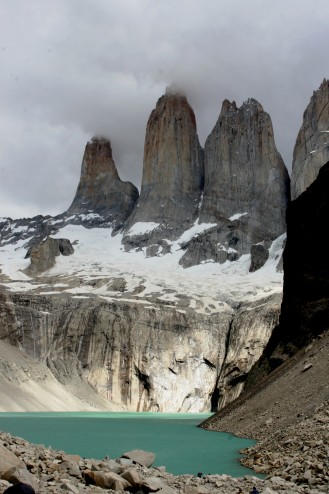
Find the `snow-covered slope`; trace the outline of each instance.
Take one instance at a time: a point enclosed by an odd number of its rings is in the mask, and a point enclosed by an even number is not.
[[[209,313],[217,312],[232,307],[243,301],[254,301],[272,293],[279,293],[282,288],[282,275],[276,268],[281,256],[285,236],[282,235],[272,243],[269,258],[263,267],[254,273],[249,273],[250,255],[244,255],[234,262],[227,261],[222,264],[207,262],[185,269],[178,263],[184,252],[182,248],[183,243],[211,226],[211,225],[195,225],[174,242],[169,242],[172,251],[163,256],[147,257],[145,248],[126,253],[121,242],[122,238],[120,234],[113,237],[111,229],[101,228],[90,229],[76,225],[68,225],[58,231],[53,238],[68,238],[74,246],[75,251],[72,256],[58,256],[56,266],[37,278],[31,278],[22,272],[29,264],[29,259],[24,259],[26,251],[24,246],[27,242],[22,240],[14,244],[6,245],[0,248],[0,266],[2,273],[2,282],[9,289],[15,291],[30,291],[41,294],[64,292],[80,296],[97,295],[110,300],[114,298],[127,298],[142,302],[149,302],[155,298],[179,306],[183,296],[185,300],[184,305],[198,311]],[[112,283],[120,278],[122,282],[118,290],[118,282]]]

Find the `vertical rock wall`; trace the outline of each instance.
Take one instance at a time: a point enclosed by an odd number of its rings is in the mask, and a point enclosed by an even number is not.
[[[309,104],[306,109],[303,116],[303,122],[298,134],[294,150],[291,183],[291,189],[292,199],[296,199],[316,178],[320,169],[329,159],[329,80],[324,79],[318,90],[314,91]]]

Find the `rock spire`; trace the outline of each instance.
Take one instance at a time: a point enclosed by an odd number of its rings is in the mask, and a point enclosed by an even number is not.
[[[112,155],[111,142],[107,139],[99,137],[94,137],[86,146],[82,163],[80,181],[73,201],[67,212],[69,214],[74,214],[81,213],[85,214],[92,213],[97,213],[113,223],[116,227],[120,227],[132,211],[138,197],[138,191],[136,187],[129,182],[123,182],[119,177]]]
[[[195,115],[185,96],[170,87],[158,101],[148,120],[145,139],[142,186],[138,205],[128,223],[129,227],[137,222],[152,222],[159,224],[172,231],[173,236],[178,228],[182,230],[195,219],[203,185],[204,174],[203,167],[203,156],[197,133]]]
[[[320,169],[329,159],[329,80],[324,79],[318,90],[314,91],[310,101],[303,115],[303,122],[298,134],[294,150],[292,170],[291,189],[292,199],[296,199],[316,178]]]
[[[264,232],[264,238],[272,239],[285,232],[285,211],[289,196],[289,176],[283,161],[275,145],[273,130],[270,116],[264,111],[260,103],[254,99],[248,99],[239,109],[235,102],[224,101],[220,115],[214,128],[208,137],[205,144],[205,183],[203,200],[200,217],[202,221],[217,221],[223,217],[229,219],[239,216],[244,222],[248,222],[250,234],[256,229]]]

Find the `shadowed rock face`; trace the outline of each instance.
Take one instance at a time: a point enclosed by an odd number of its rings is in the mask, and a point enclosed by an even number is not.
[[[275,328],[261,359],[254,369],[249,377],[250,386],[259,379],[271,371],[299,349],[307,345],[315,336],[329,329],[329,261],[327,245],[319,236],[319,234],[328,220],[329,214],[329,199],[328,195],[329,183],[329,162],[321,168],[317,180],[303,193],[289,205],[287,212],[287,241],[283,256],[284,277],[283,298],[279,325]]]
[[[320,169],[329,159],[329,80],[324,80],[318,90],[314,91],[309,104],[306,109],[303,116],[303,122],[296,140],[294,151],[291,184],[291,189],[292,199],[296,199],[316,178]]]
[[[275,145],[272,125],[270,117],[256,100],[250,99],[238,109],[235,103],[224,100],[219,118],[205,145],[205,181],[203,201],[199,220],[207,222],[220,221],[222,217],[229,218],[237,214],[248,213],[242,216],[243,223],[247,223],[249,232],[257,230],[264,239],[272,239],[285,232],[285,214],[287,203],[289,199],[289,177],[283,161]]]
[[[123,182],[119,177],[112,155],[111,145],[109,140],[102,138],[93,138],[86,146],[82,163],[80,180],[75,197],[66,214],[85,213],[98,213],[108,220],[111,220],[116,227],[120,227],[132,211],[138,197],[138,191],[136,187],[129,182]]]
[[[137,206],[128,223],[128,228],[136,222],[152,222],[162,224],[167,228],[174,230],[173,237],[177,228],[182,232],[196,217],[203,184],[203,157],[197,134],[195,115],[185,96],[167,91],[167,93],[158,100],[156,107],[152,112],[147,123],[144,151],[143,175],[141,193]]]

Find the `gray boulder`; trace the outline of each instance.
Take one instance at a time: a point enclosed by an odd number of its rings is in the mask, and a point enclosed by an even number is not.
[[[19,460],[17,456],[4,446],[0,444],[0,478],[3,478],[3,474],[7,471],[13,467],[17,467],[21,468],[25,467],[25,466],[21,460]]]
[[[155,454],[151,452],[149,452],[142,450],[132,450],[123,454],[122,457],[130,459],[134,462],[143,466],[148,467],[152,466],[155,460]]]
[[[320,169],[329,159],[329,80],[324,79],[318,90],[314,91],[310,101],[303,115],[303,122],[298,134],[294,150],[291,183],[291,191],[292,199],[296,199],[300,194],[306,190],[316,178]]]
[[[251,245],[251,264],[249,270],[251,272],[253,272],[261,268],[266,262],[269,256],[269,252],[267,248],[262,244]]]

